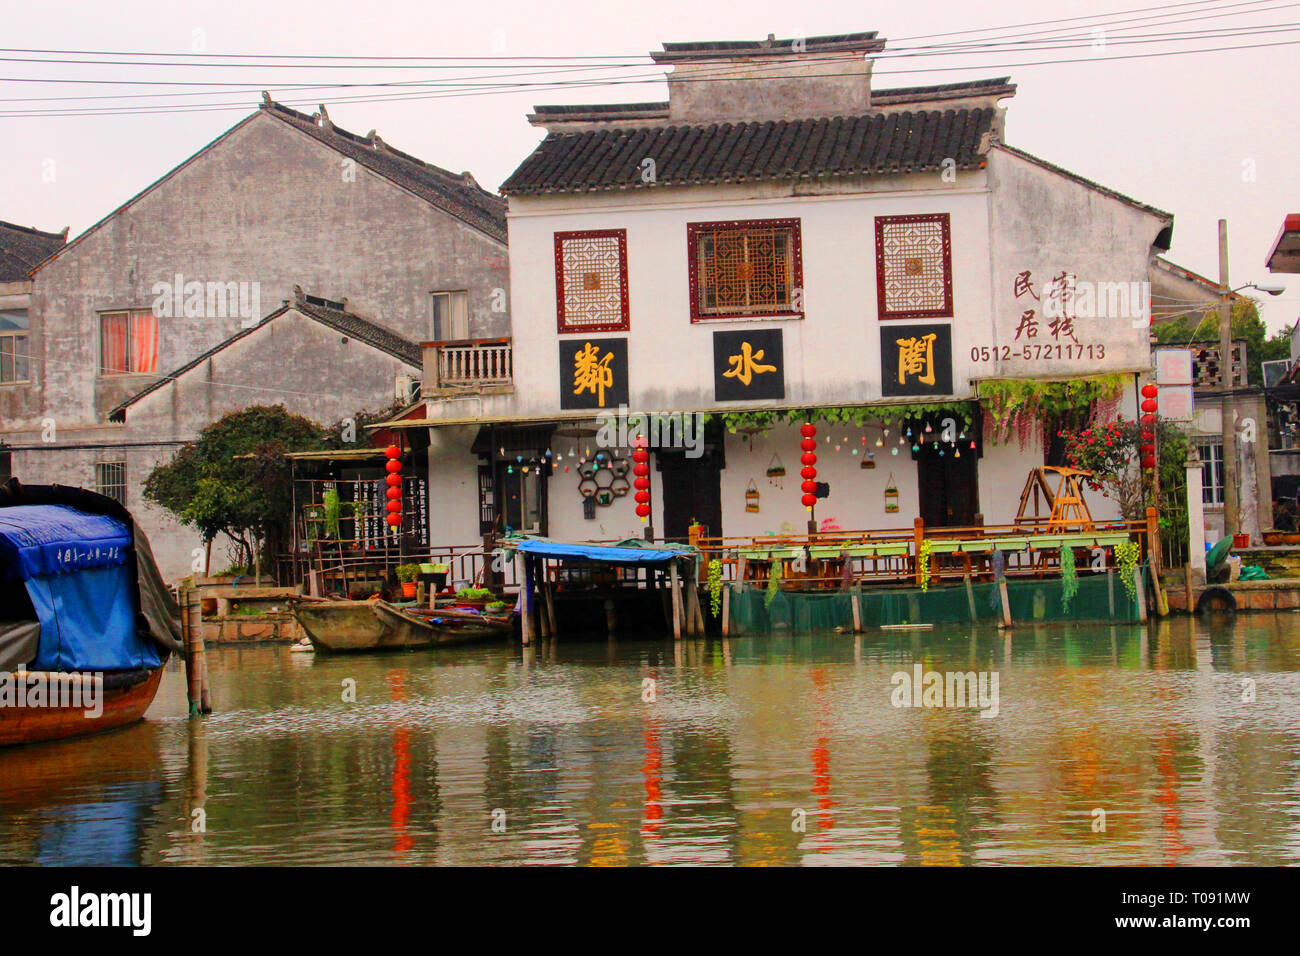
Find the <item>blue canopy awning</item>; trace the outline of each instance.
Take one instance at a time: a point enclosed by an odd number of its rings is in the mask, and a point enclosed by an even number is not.
[[[545,539],[528,538],[506,544],[507,549],[554,560],[571,561],[630,566],[649,566],[664,565],[677,558],[694,558],[698,552],[688,547],[654,546],[614,546],[550,541]]]
[[[0,560],[6,568],[9,577],[25,581],[33,578],[95,568],[119,566],[126,563],[132,543],[131,532],[123,522],[111,516],[84,512],[65,505],[21,505],[0,510]]]

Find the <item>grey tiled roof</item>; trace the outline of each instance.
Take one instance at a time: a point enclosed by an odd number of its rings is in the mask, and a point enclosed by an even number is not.
[[[256,324],[244,329],[154,382],[118,405],[109,414],[109,421],[124,422],[126,410],[141,399],[198,367],[213,356],[291,310],[296,311],[332,329],[387,353],[417,369],[422,367],[422,350],[421,346],[378,324],[349,312],[321,304],[324,300],[306,296],[281,306]]]
[[[51,233],[0,221],[0,282],[22,281],[28,278],[28,272],[64,245],[66,241],[66,232]]]
[[[551,132],[500,188],[510,194],[650,188],[641,178],[643,159],[654,158],[656,186],[799,179],[858,174],[885,174],[939,169],[945,159],[952,158],[960,170],[980,167],[996,110],[987,107],[929,112],[886,112],[816,119],[581,130],[574,132]]]
[[[312,117],[277,103],[264,103],[262,109],[271,115],[286,122],[459,219],[504,243],[507,239],[505,213],[507,205],[502,198],[484,190],[467,174],[458,174],[426,162],[368,137],[363,137],[333,125],[319,125]]]

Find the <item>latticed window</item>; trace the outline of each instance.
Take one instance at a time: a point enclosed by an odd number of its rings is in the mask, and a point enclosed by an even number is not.
[[[126,462],[101,462],[96,464],[96,491],[100,494],[114,499],[125,506],[126,500]]]
[[[626,230],[619,229],[578,232],[555,232],[555,254],[558,330],[564,332],[621,331],[629,329]]]
[[[796,315],[802,312],[802,272],[799,219],[688,224],[692,321],[711,318]]]
[[[953,313],[950,218],[947,213],[919,215],[879,217],[875,218],[878,308],[880,319],[940,317],[951,317]]]

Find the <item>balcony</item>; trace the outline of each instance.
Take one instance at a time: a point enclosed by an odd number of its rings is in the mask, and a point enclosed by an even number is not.
[[[425,395],[473,392],[508,391],[513,389],[513,360],[511,339],[506,338],[430,342],[424,344]]]

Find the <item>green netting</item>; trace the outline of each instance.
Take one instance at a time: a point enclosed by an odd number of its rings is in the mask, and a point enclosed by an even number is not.
[[[995,582],[977,584],[932,586],[924,593],[919,588],[893,589],[859,588],[862,626],[869,627],[894,624],[996,622],[1001,620],[1000,594]],[[1075,620],[1135,621],[1138,617],[1137,601],[1130,598],[1117,573],[1092,575],[1082,574],[1077,578],[1078,588],[1068,607],[1064,606],[1062,581],[1058,578],[1006,580],[1012,622]],[[853,627],[853,618],[850,591],[819,593],[780,591],[768,602],[765,587],[728,585],[731,633],[749,633],[786,629],[799,632]],[[1145,588],[1148,576],[1144,567],[1141,571]]]

